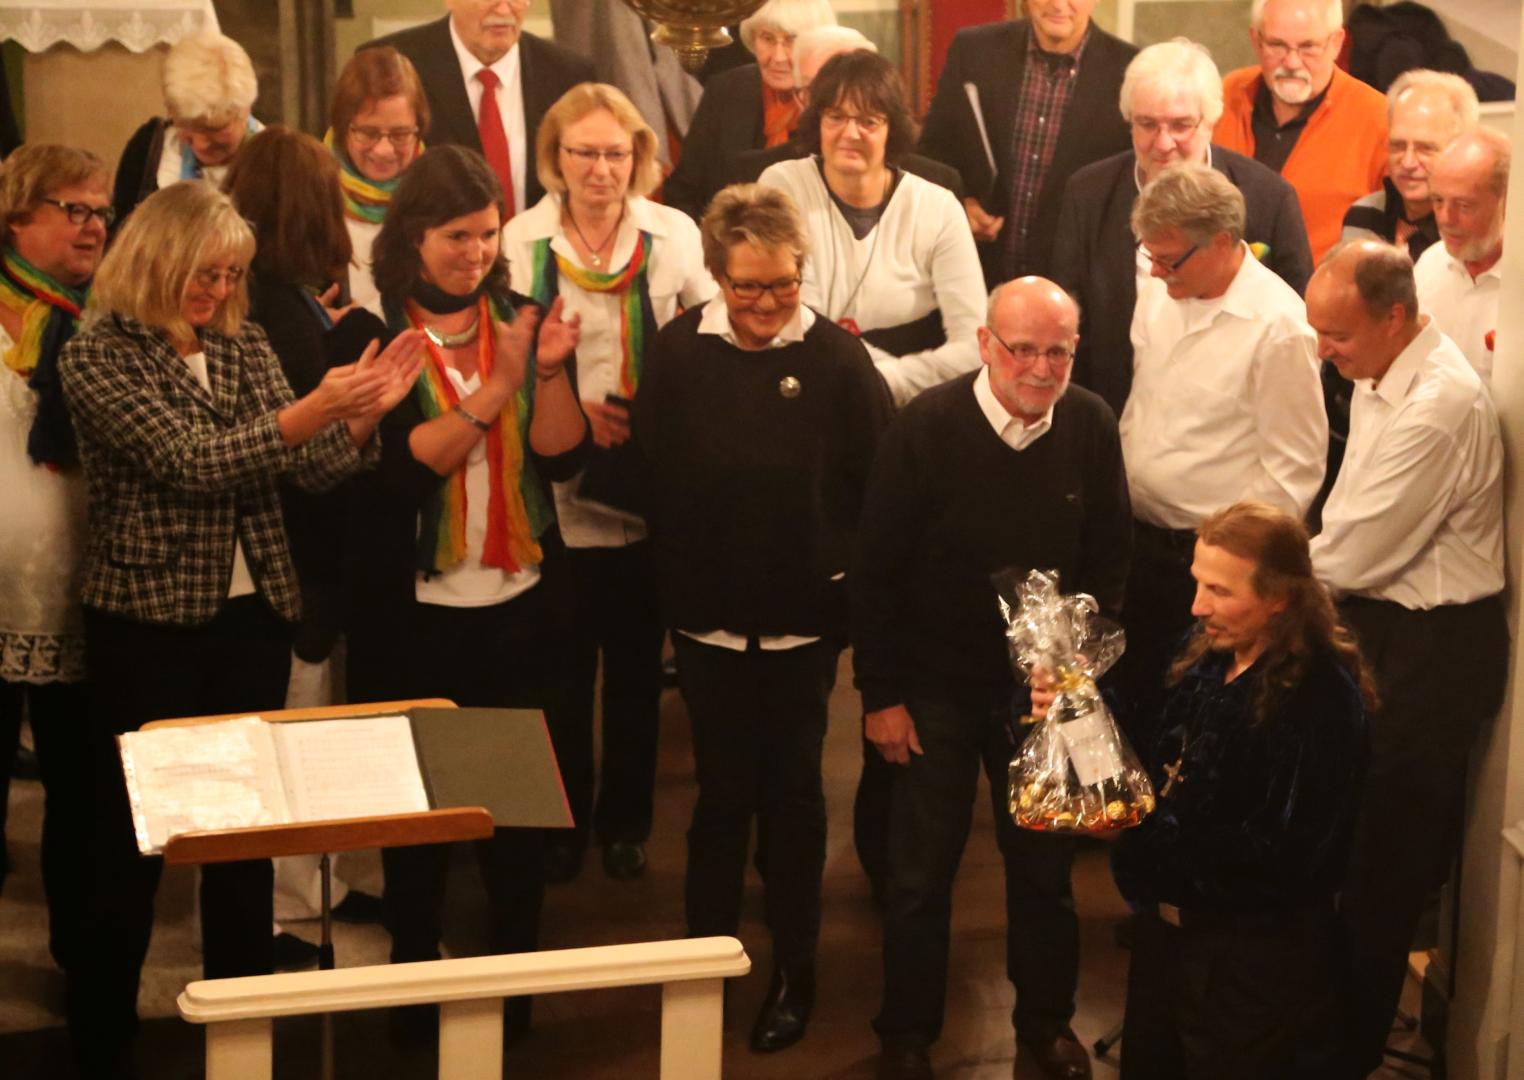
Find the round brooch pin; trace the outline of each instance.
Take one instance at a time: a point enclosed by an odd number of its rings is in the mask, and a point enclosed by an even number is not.
[[[786,376],[780,380],[778,387],[780,395],[786,398],[790,399],[798,397],[802,389],[800,380],[793,376]]]

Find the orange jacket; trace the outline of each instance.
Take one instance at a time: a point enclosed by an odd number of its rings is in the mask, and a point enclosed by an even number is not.
[[[1387,170],[1387,117],[1385,96],[1336,67],[1326,97],[1309,119],[1280,173],[1296,190],[1315,263],[1338,241],[1345,212],[1353,202],[1378,189]],[[1256,66],[1233,71],[1224,78],[1224,111],[1213,132],[1214,143],[1251,157],[1256,152],[1251,122],[1256,92],[1262,84],[1262,70]]]

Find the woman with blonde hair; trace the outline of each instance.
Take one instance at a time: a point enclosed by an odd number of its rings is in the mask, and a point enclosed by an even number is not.
[[[148,119],[127,142],[117,166],[113,202],[119,223],[148,195],[181,180],[203,179],[220,186],[229,166],[247,136],[262,128],[251,112],[259,89],[251,60],[238,42],[213,30],[181,38],[166,54],[162,74],[163,97],[168,116]]]
[[[123,229],[96,276],[84,327],[65,349],[60,369],[88,485],[90,526],[84,557],[84,627],[97,703],[85,732],[95,770],[96,827],[85,857],[92,882],[89,927],[68,967],[70,1023],[87,1075],[110,1075],[126,1061],[135,1024],[137,981],[150,936],[160,860],[139,856],[113,736],[161,718],[280,709],[286,690],[292,625],[301,615],[301,599],[282,520],[277,483],[284,480],[314,491],[332,485],[378,459],[377,422],[411,387],[421,366],[420,334],[402,335],[382,352],[374,342],[356,363],[330,369],[311,393],[295,398],[261,329],[249,321],[245,274],[256,249],[252,232],[230,199],[207,183],[174,183],[146,199]],[[207,866],[201,880],[203,963],[208,978],[267,973],[271,970],[271,872],[268,860]]]
[[[577,592],[576,643],[566,711],[553,734],[576,825],[571,837],[549,849],[548,877],[554,881],[575,876],[593,828],[602,842],[604,870],[616,880],[637,877],[644,869],[643,846],[651,824],[663,637],[651,550],[628,469],[629,410],[638,392],[648,342],[676,313],[712,298],[717,288],[704,265],[697,227],[684,214],[645,198],[660,180],[655,136],[623,93],[607,84],[585,83],[571,89],[547,112],[537,135],[537,168],[548,195],[509,223],[503,239],[514,288],[545,306],[559,296],[567,313],[582,320],[577,362],[581,402],[596,445],[583,473],[554,487],[557,513]],[[603,771],[595,811],[592,744],[594,688],[600,650],[603,657]]]

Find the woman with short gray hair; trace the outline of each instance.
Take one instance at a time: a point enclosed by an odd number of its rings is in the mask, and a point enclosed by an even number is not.
[[[162,71],[163,96],[168,116],[149,119],[134,133],[123,151],[117,170],[113,199],[118,223],[151,193],[181,180],[205,179],[220,187],[229,165],[247,136],[262,127],[251,112],[259,87],[249,55],[234,39],[210,31],[183,38],[168,51]]]

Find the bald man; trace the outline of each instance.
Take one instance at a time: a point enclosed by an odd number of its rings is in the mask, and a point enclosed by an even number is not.
[[[1341,904],[1350,944],[1349,982],[1340,995],[1349,1011],[1341,1025],[1348,1077],[1363,1077],[1379,1065],[1405,976],[1407,954],[1424,907],[1448,875],[1459,844],[1463,791],[1470,750],[1481,727],[1500,708],[1509,642],[1503,610],[1502,445],[1490,394],[1458,348],[1418,308],[1411,263],[1404,251],[1364,240],[1339,249],[1314,275],[1306,296],[1308,320],[1318,335],[1320,355],[1355,384],[1346,461],[1324,509],[1323,530],[1311,543],[1314,572],[1332,591],[1374,674],[1382,705],[1370,723],[1370,757]]]
[[[1455,140],[1432,164],[1430,179],[1431,196],[1442,243],[1427,249],[1414,268],[1420,306],[1459,347],[1484,381],[1490,382],[1501,279],[1501,260],[1511,149],[1509,138],[1496,130],[1480,128]]]
[[[1070,1027],[1078,969],[1078,931],[1069,878],[1073,839],[1016,829],[1006,805],[1007,771],[1027,702],[1010,666],[991,575],[1005,568],[1059,570],[1064,591],[1090,593],[1113,619],[1119,614],[1129,558],[1131,518],[1115,416],[1098,396],[1068,384],[1079,319],[1075,302],[1049,280],[1025,277],[996,289],[979,336],[982,367],[922,393],[899,414],[881,444],[860,521],[858,550],[851,573],[854,661],[867,736],[892,768],[882,1003],[875,1027],[884,1043],[880,1077],[929,1077],[928,1049],[942,1028],[952,883],[969,830],[980,762],[988,773],[997,835],[1006,873],[1008,974],[1018,991],[1013,1020],[1021,1054],[1055,1077],[1089,1077],[1089,1059]]]

